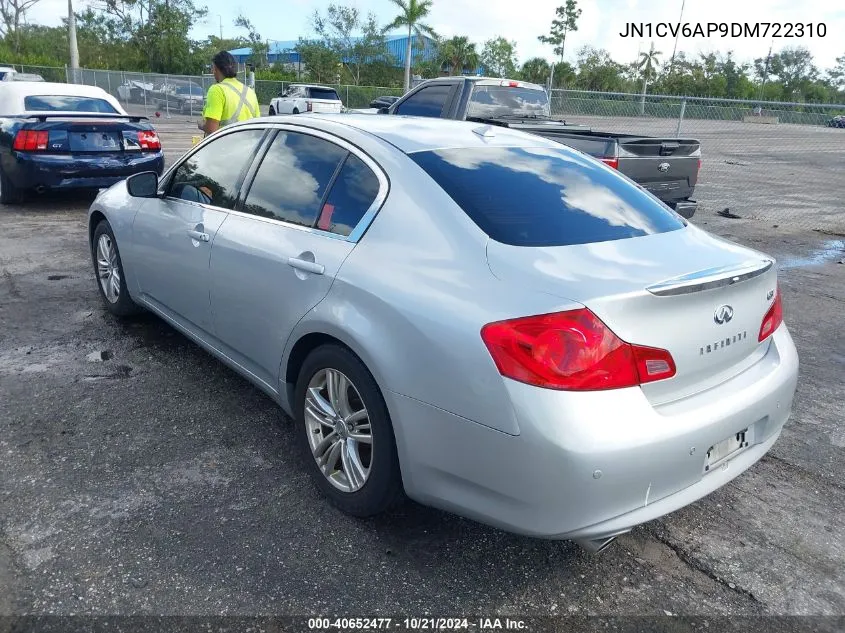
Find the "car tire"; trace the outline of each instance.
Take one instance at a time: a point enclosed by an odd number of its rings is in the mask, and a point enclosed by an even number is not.
[[[276,112],[273,106],[270,106],[269,111],[269,116],[276,116]]]
[[[300,114],[298,108],[294,108],[292,112],[292,114],[296,115]]]
[[[117,243],[111,227],[106,220],[102,220],[97,226],[94,233],[91,250],[95,276],[100,294],[107,310],[114,315],[120,317],[127,317],[135,315],[141,312],[141,308],[132,300],[128,292]]]
[[[367,517],[383,513],[402,503],[404,495],[392,423],[379,387],[363,363],[347,349],[337,344],[326,344],[312,351],[302,365],[296,385],[294,403],[300,448],[309,473],[317,487],[335,507],[352,516]],[[341,384],[338,375],[349,382],[343,396],[332,399],[328,392],[329,373],[335,376],[333,385]],[[353,425],[347,428],[339,419],[344,416]],[[369,443],[357,440],[366,436],[369,425]],[[320,400],[316,399],[313,390],[317,390]],[[327,411],[337,413],[333,418]],[[317,415],[311,414],[316,406]],[[362,408],[365,418],[360,417]],[[333,419],[334,426],[328,426]]]
[[[2,169],[0,169],[0,204],[8,205],[13,204],[20,204],[24,202],[25,198],[24,191],[13,184]]]

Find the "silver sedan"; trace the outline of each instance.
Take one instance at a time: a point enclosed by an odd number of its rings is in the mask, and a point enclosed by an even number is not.
[[[698,500],[747,470],[773,446],[790,414],[798,370],[797,352],[783,320],[775,261],[763,254],[718,238],[690,224],[618,172],[554,141],[508,129],[438,119],[342,114],[264,118],[224,128],[181,157],[160,180],[153,173],[137,175],[99,194],[89,212],[91,254],[105,307],[119,317],[150,310],[263,390],[296,420],[299,442],[317,486],[339,508],[358,517],[381,513],[406,497],[504,529],[537,537],[574,540],[595,552],[618,535]]]

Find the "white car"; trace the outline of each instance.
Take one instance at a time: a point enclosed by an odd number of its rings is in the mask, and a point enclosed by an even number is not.
[[[278,97],[272,99],[269,110],[269,115],[274,116],[278,114],[297,114],[309,112],[320,113],[340,113],[343,109],[342,101],[334,88],[318,85],[292,84]]]
[[[13,77],[18,72],[14,68],[2,66],[0,69],[0,81],[11,81]]]

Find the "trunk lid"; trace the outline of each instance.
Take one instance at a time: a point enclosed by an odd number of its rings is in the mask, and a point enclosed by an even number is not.
[[[618,336],[629,343],[667,349],[676,363],[677,373],[673,378],[644,385],[643,390],[654,405],[664,404],[713,387],[738,374],[762,357],[768,344],[757,342],[760,327],[776,293],[777,275],[773,260],[763,254],[714,237],[691,226],[682,229],[647,236],[581,245],[546,247],[509,246],[492,240],[488,243],[488,263],[494,275],[502,280],[581,303],[594,312]]]
[[[152,126],[129,118],[105,117],[101,118],[89,116],[77,117],[70,114],[44,116],[42,121],[25,125],[23,129],[48,132],[47,153],[110,153],[137,152],[142,150],[142,144],[139,139],[139,132],[154,132]]]
[[[337,101],[314,99],[309,99],[308,101],[311,105],[311,112],[320,113],[341,113],[341,102]]]
[[[668,139],[633,137],[618,137],[618,170],[664,201],[671,201],[689,198],[693,193],[697,180],[700,162],[700,145],[698,141],[686,139]]]

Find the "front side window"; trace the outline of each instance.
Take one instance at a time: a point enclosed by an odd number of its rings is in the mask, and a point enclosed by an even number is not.
[[[447,85],[437,85],[423,88],[418,92],[411,96],[396,108],[396,114],[403,115],[433,117],[441,117],[452,88]]]
[[[303,226],[314,226],[320,212],[324,195],[336,172],[347,154],[346,150],[326,140],[305,134],[289,132],[279,132],[266,154],[252,183],[243,208],[244,212]]]
[[[230,133],[210,142],[187,159],[176,169],[168,189],[168,196],[186,201],[202,203],[233,210],[236,201],[238,181],[242,170],[253,158],[264,132],[263,130],[255,129]]]
[[[685,223],[650,194],[595,160],[562,148],[486,147],[436,150],[413,153],[409,155],[491,239],[508,245],[541,247],[585,244],[630,238],[681,229]]]
[[[25,96],[24,101],[24,107],[26,111],[43,112],[49,111],[99,113],[118,114],[117,110],[104,99],[80,96],[46,95],[37,95],[35,96]]]

